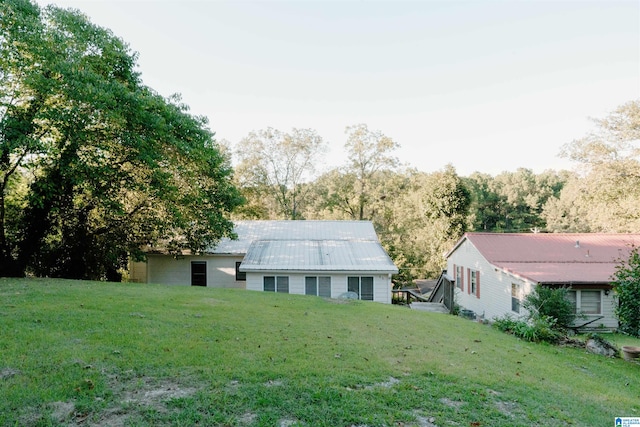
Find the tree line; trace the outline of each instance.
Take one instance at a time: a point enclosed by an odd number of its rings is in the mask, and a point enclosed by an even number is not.
[[[6,0],[0,10],[0,276],[36,275],[41,276],[117,280],[130,258],[143,259],[145,247],[161,246],[176,256],[188,250],[198,254],[224,237],[233,237],[232,219],[344,219],[372,221],[383,244],[401,271],[394,281],[399,286],[418,278],[436,278],[444,266],[444,255],[466,231],[509,232],[639,232],[640,172],[639,157],[640,103],[636,100],[621,106],[608,116],[595,122],[597,131],[562,146],[562,153],[580,166],[574,171],[548,171],[537,174],[526,168],[493,176],[477,172],[467,177],[459,176],[451,164],[431,174],[402,166],[394,153],[399,146],[391,137],[362,123],[345,128],[346,163],[319,174],[317,167],[328,145],[314,129],[277,130],[271,128],[253,131],[233,147],[216,141],[205,118],[191,115],[178,96],[166,98],[144,85],[136,69],[137,57],[121,39],[93,24],[81,12],[49,6],[43,10],[30,0]]]
[[[372,221],[383,244],[400,269],[400,274],[393,280],[398,286],[410,283],[415,278],[436,278],[445,266],[444,255],[466,231],[503,232],[640,232],[640,146],[640,101],[634,100],[619,107],[606,118],[595,120],[595,131],[563,146],[560,154],[573,160],[578,166],[575,171],[551,170],[539,173],[523,168],[494,176],[476,172],[467,177],[459,176],[451,164],[431,174],[403,167],[393,153],[399,146],[393,139],[362,124],[346,128],[346,163],[316,176],[312,175],[327,146],[315,131],[294,129],[290,134],[271,129],[252,133],[237,144],[235,152],[238,162],[235,172],[235,181],[247,202],[233,213],[234,218],[251,219],[343,219]]]

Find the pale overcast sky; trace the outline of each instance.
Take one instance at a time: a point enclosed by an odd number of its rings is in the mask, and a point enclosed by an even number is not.
[[[476,171],[494,174],[523,167],[539,172],[548,169],[567,169],[573,166],[557,156],[561,146],[586,134],[592,127],[589,117],[600,118],[618,106],[640,96],[640,1],[353,1],[188,1],[38,0],[41,5],[52,3],[81,10],[94,22],[113,31],[139,53],[139,69],[144,83],[164,96],[179,92],[194,114],[207,116],[217,137],[235,144],[251,131],[271,127],[286,131],[296,128],[314,128],[330,145],[326,166],[337,166],[344,161],[345,126],[362,123],[391,137],[402,146],[397,154],[404,163],[429,173],[450,163],[464,176]]]

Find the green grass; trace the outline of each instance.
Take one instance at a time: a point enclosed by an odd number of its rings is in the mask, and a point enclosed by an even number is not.
[[[640,416],[640,364],[588,354],[584,350],[524,342],[481,324],[450,316],[414,311],[401,307],[355,301],[339,302],[311,297],[219,289],[69,281],[0,279],[0,426],[55,426],[59,425],[124,426],[189,425],[238,426],[596,426],[612,425],[616,416]],[[640,341],[627,337],[607,336],[619,345],[640,345]]]

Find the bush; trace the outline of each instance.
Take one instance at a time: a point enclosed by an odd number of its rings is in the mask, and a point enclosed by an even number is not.
[[[509,333],[513,333],[513,331],[518,323],[523,321],[515,319],[508,313],[501,317],[497,317],[493,319],[493,327],[503,332]]]
[[[539,319],[547,318],[547,320],[552,319],[551,329],[558,331],[562,331],[572,325],[576,318],[575,309],[573,305],[567,298],[568,288],[552,288],[544,286],[536,286],[533,292],[527,295],[523,303],[523,307],[529,311],[529,318],[535,322]]]
[[[562,338],[563,334],[555,329],[555,319],[547,316],[540,316],[526,320],[522,319],[514,319],[509,313],[501,317],[495,318],[493,324],[494,327],[503,332],[510,333],[524,340],[534,342],[543,342],[556,343]]]
[[[636,337],[640,337],[640,255],[637,247],[633,246],[628,260],[620,260],[620,264],[616,268],[614,275],[613,288],[615,297],[618,302],[615,312],[619,322],[619,331]]]

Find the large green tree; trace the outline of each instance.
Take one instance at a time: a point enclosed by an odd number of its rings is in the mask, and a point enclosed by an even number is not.
[[[345,146],[347,153],[347,163],[345,167],[331,171],[320,181],[326,191],[325,208],[333,212],[345,214],[348,219],[369,220],[373,219],[378,202],[385,197],[384,184],[380,182],[389,172],[393,172],[400,163],[392,152],[400,146],[393,139],[376,130],[371,130],[364,124],[346,127],[347,140]]]
[[[408,179],[404,185],[404,191],[397,193],[387,203],[391,204],[393,212],[388,221],[388,231],[383,234],[383,242],[402,273],[396,279],[396,285],[409,285],[414,278],[437,278],[446,266],[444,255],[469,228],[469,208],[471,199],[469,190],[451,165],[447,165],[443,170],[427,174],[409,170]]]
[[[41,10],[28,0],[7,0],[0,14],[0,77],[1,81],[0,130],[0,255],[0,275],[19,275],[29,271],[38,275],[80,278],[117,278],[117,270],[125,265],[129,256],[142,257],[141,247],[151,244],[161,244],[176,254],[188,249],[199,252],[232,232],[232,224],[226,217],[241,200],[231,181],[232,171],[228,158],[221,153],[203,118],[192,116],[176,96],[167,100],[144,85],[135,69],[136,57],[125,43],[110,32],[93,24],[80,12],[52,7]]]
[[[544,215],[550,229],[555,231],[608,232],[640,232],[640,157],[640,100],[634,100],[619,107],[602,119],[595,120],[596,128],[583,138],[573,141],[563,147],[562,154],[577,163],[579,173],[570,181],[557,199],[551,201],[545,208]]]
[[[288,133],[269,128],[264,130],[254,131],[240,141],[236,150],[238,158],[237,177],[240,185],[248,196],[254,207],[251,212],[269,211],[268,204],[258,202],[264,197],[272,199],[277,210],[276,215],[285,219],[303,219],[301,206],[305,203],[309,188],[304,184],[312,178],[322,153],[326,150],[327,144],[313,129],[294,129]]]
[[[537,175],[529,169],[521,168],[514,172],[504,172],[494,177],[490,175],[476,172],[464,180],[471,192],[472,198],[471,210],[473,229],[477,231],[506,232],[528,232],[546,229],[546,223],[542,213],[544,207],[549,200],[557,197],[570,176],[568,172],[561,172],[547,171]]]

